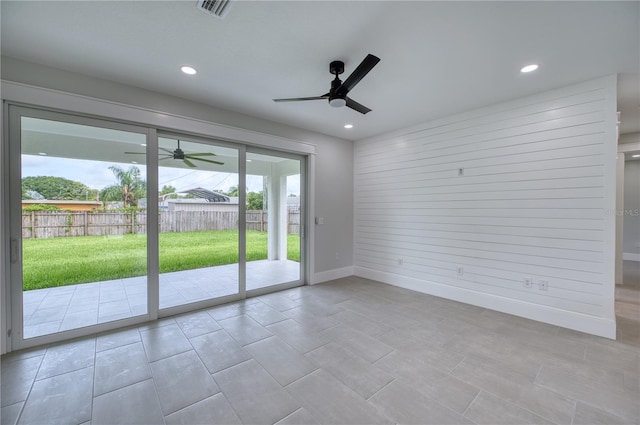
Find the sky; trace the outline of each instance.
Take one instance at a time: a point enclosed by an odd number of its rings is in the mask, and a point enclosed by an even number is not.
[[[146,166],[141,164],[120,164],[109,162],[82,160],[33,155],[22,155],[22,177],[33,176],[52,176],[61,177],[80,182],[92,189],[101,189],[115,183],[114,175],[108,167],[114,165],[127,169],[131,166],[137,166],[144,177],[146,170]],[[228,173],[205,171],[200,171],[196,169],[183,169],[167,167],[159,167],[159,188],[168,185],[175,187],[177,192],[200,187],[214,191],[226,191],[230,188],[238,185],[238,175],[234,173]],[[247,175],[247,187],[249,192],[258,192],[263,190],[263,181],[262,176],[255,176]],[[299,176],[288,177],[288,194],[300,195],[300,181]]]

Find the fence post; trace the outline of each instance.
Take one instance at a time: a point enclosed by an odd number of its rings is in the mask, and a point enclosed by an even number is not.
[[[88,211],[84,211],[83,217],[84,221],[84,236],[88,236],[88,227],[89,229],[88,222]]]
[[[37,231],[35,217],[35,213],[33,210],[31,213],[31,218],[32,234],[32,238],[37,238]]]

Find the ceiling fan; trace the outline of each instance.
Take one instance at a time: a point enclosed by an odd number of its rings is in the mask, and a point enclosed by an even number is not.
[[[335,75],[335,79],[331,83],[331,88],[329,92],[321,96],[296,98],[272,99],[276,102],[289,102],[328,99],[330,105],[334,107],[341,107],[346,106],[359,112],[365,114],[372,110],[348,97],[348,93],[366,76],[381,59],[369,53],[366,58],[362,61],[349,77],[343,83],[338,76],[344,72],[344,63],[341,61],[334,61],[330,63],[330,73]]]
[[[224,165],[224,163],[217,161],[201,158],[201,156],[216,156],[216,153],[209,153],[205,152],[199,153],[185,153],[180,147],[180,140],[177,140],[177,147],[174,151],[161,147],[157,148],[161,151],[167,152],[159,155],[159,160],[174,159],[178,160],[182,160],[187,166],[192,167],[197,167],[191,160],[195,160],[220,165]],[[145,155],[147,153],[135,152],[125,152],[125,154]]]

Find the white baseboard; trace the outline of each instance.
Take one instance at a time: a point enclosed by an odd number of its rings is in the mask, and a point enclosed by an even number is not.
[[[320,272],[314,273],[310,283],[313,285],[319,283],[333,280],[351,276],[354,274],[354,269],[352,266]]]
[[[353,273],[357,276],[424,293],[502,312],[587,333],[612,339],[616,339],[616,320],[592,316],[507,298],[475,291],[398,275],[355,266]]]
[[[640,262],[640,253],[623,253],[623,259],[629,261],[636,261]]]

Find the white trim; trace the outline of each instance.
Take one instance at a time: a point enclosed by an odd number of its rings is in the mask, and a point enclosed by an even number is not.
[[[334,269],[326,271],[314,273],[313,278],[310,284],[315,284],[329,281],[347,277],[354,275],[354,268],[351,266],[343,267],[343,268]]]
[[[310,154],[315,153],[316,144],[314,144],[215,123],[203,120],[145,108],[55,90],[2,80],[0,84],[3,99],[36,107],[95,116],[104,119],[110,119],[142,125],[154,127],[160,130],[168,130],[200,135],[209,138],[218,138],[239,143],[304,154]]]
[[[160,291],[159,286],[159,232],[150,232],[149,229],[159,229],[159,208],[157,202],[148,202],[147,209],[147,221],[145,230],[147,238],[147,309],[150,320],[156,320],[158,316]],[[149,188],[158,188],[158,135],[156,129],[148,129],[147,134],[146,146],[147,178],[147,193],[155,193],[149,191]]]
[[[603,204],[604,210],[615,211],[616,203],[617,136],[617,75],[614,74],[603,78],[605,93],[605,104],[604,109],[605,113],[604,132],[606,149],[604,153],[604,197]],[[603,225],[603,243],[604,247],[603,254],[603,319],[612,321],[615,325],[616,318],[615,311],[616,256],[616,216],[611,214],[605,214]],[[611,338],[616,339],[615,326]]]
[[[619,144],[617,150],[618,153],[624,153],[636,151],[640,150],[640,142],[636,143]]]
[[[640,253],[623,253],[623,259],[626,261],[636,261],[640,262]]]
[[[315,262],[315,233],[316,231],[314,219],[315,215],[315,210],[316,158],[314,154],[307,157],[307,165],[306,194],[306,206],[304,236],[306,240],[304,241],[306,249],[305,255],[306,263],[306,268],[304,276],[305,283],[310,285],[314,284]]]
[[[466,289],[398,275],[356,266],[353,271],[355,275],[361,277],[389,284],[395,286],[456,301],[510,314],[546,323],[612,339],[616,339],[616,320],[582,314],[498,296]]]
[[[10,343],[11,342],[7,335],[11,318],[11,289],[8,285],[10,281],[9,268],[10,262],[7,256],[10,248],[9,235],[9,222],[8,205],[10,205],[9,192],[10,194],[8,173],[9,167],[9,151],[8,147],[9,141],[8,124],[9,120],[8,105],[3,104],[2,111],[2,119],[0,123],[0,137],[2,141],[2,146],[0,146],[0,186],[2,190],[0,192],[0,306],[0,354],[4,354],[11,350]]]

